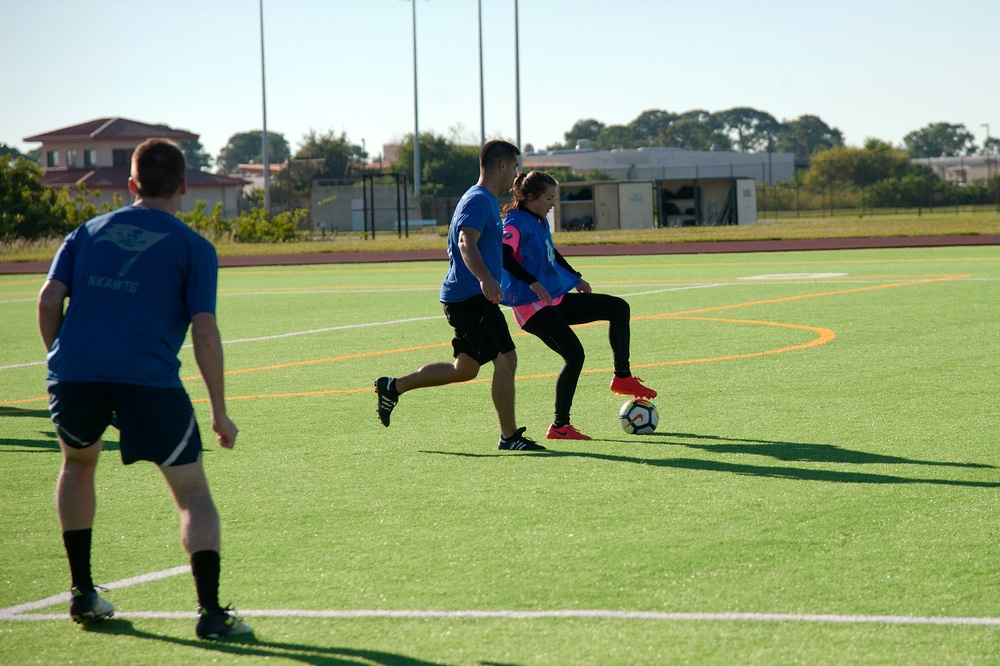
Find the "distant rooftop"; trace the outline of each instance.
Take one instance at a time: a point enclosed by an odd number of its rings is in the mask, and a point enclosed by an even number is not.
[[[118,139],[122,138],[133,139],[164,138],[179,141],[198,139],[199,135],[187,131],[177,130],[164,125],[155,125],[123,118],[101,118],[71,126],[53,130],[24,138],[25,142],[50,142],[109,139]]]

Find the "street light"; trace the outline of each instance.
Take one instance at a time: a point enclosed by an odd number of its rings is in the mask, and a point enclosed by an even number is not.
[[[417,0],[410,0],[412,4],[412,27],[413,49],[414,105],[414,194],[419,213],[421,196],[420,185],[420,163],[419,140],[418,103],[417,68],[417,48],[416,25],[416,8]]]
[[[985,123],[981,125],[986,129],[986,134],[983,146],[986,157],[987,169],[987,178],[988,180],[991,176],[990,148],[989,144],[990,136],[989,123]]]
[[[260,45],[261,55],[262,106],[263,117],[262,146],[263,171],[265,195],[264,201],[266,213],[270,216],[270,181],[269,168],[266,100],[265,68],[264,47],[263,4],[263,0],[259,0]]]
[[[519,150],[522,146],[521,141],[521,116],[520,93],[519,62],[519,30],[518,7],[518,0],[515,0],[514,4],[515,32],[515,94],[516,116],[516,139]]]
[[[482,24],[482,0],[478,0],[478,32],[479,54],[479,69],[480,91],[480,109],[481,131],[481,147],[485,145],[486,141],[485,136],[485,115],[484,92],[483,53]]]

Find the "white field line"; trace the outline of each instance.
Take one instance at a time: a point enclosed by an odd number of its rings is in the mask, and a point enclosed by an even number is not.
[[[249,338],[226,340],[223,344],[231,344],[262,341],[285,338],[329,332],[362,328],[384,326],[440,319],[444,319],[444,315],[431,316],[403,319],[380,322],[375,322],[346,325],[309,330],[297,331],[274,335]],[[185,345],[184,348],[190,348],[192,345]]]
[[[170,577],[184,573],[190,573],[190,566],[179,566],[168,569],[119,580],[100,586],[109,590],[127,587]],[[64,592],[40,600],[6,608],[0,609],[0,620],[15,619],[19,614],[47,607],[60,603],[68,603],[70,599],[70,592]],[[60,614],[61,618],[66,616]]]
[[[0,370],[5,370],[36,366],[47,364],[45,361],[39,361],[35,362],[24,363],[2,366],[0,366]]]
[[[288,618],[323,618],[346,619],[372,618],[411,619],[499,619],[503,620],[562,619],[728,622],[799,622],[837,624],[941,625],[958,626],[1000,626],[1000,617],[984,617],[911,616],[847,614],[752,613],[730,612],[673,612],[582,609],[521,611],[517,610],[400,610],[377,609],[331,610],[277,609],[273,610],[241,610],[238,614],[247,617]],[[61,593],[36,601],[0,609],[0,621],[28,621],[67,620],[67,613],[27,614],[33,611],[69,601],[70,593]],[[102,586],[109,590],[122,588],[163,579],[190,572],[190,566],[180,566],[119,580]],[[196,616],[195,612],[165,611],[136,611],[116,613],[116,617],[128,619],[190,619]]]
[[[220,291],[219,297],[258,296],[312,295],[315,294],[353,294],[360,293],[367,294],[390,293],[397,293],[399,289],[388,288],[368,289],[349,289],[331,288],[329,289],[315,289],[293,290],[286,291],[274,290],[231,292]],[[440,287],[419,287],[417,288],[408,288],[406,291],[420,292],[425,291],[439,292]]]
[[[264,341],[288,338],[300,336],[362,328],[386,326],[441,319],[445,319],[443,314],[434,316],[420,317],[377,322],[354,324],[290,332],[266,336],[247,338],[224,340],[222,344],[233,344]],[[637,296],[710,287],[730,286],[734,283],[696,285],[662,289],[658,290],[631,294],[625,294],[622,296]],[[33,366],[45,365],[44,361],[0,366],[0,371]],[[184,345],[184,349],[192,348],[192,345]]]
[[[4,300],[0,300],[0,305],[7,304],[21,303],[30,302],[36,302],[38,298],[32,298],[14,299]]]
[[[914,625],[963,626],[1000,626],[1000,618],[984,617],[912,616],[827,614],[674,612],[594,610],[551,610],[529,611],[502,610],[494,611],[470,610],[441,611],[429,610],[303,610],[286,609],[282,610],[238,610],[240,617],[284,618],[355,619],[373,618],[392,619],[507,620],[576,619],[675,622],[759,622],[790,623]],[[116,612],[115,617],[122,619],[194,619],[198,615],[193,611],[137,611],[133,612]],[[59,613],[0,616],[0,621],[67,621],[68,613]]]
[[[784,284],[791,282],[798,284],[807,284],[854,283],[891,282],[891,279],[837,280],[806,281],[790,279],[786,281],[776,280],[746,281],[727,283],[716,283],[667,288],[647,291],[619,294],[620,297],[630,297],[707,288],[730,286],[754,286]],[[424,317],[330,327],[250,338],[223,340],[223,344],[231,344],[262,341],[359,328],[400,324],[439,319],[444,319],[443,315]],[[45,361],[32,362],[0,366],[0,371],[45,365]],[[962,278],[955,281],[989,281],[1000,280],[1000,278]],[[184,345],[185,350],[193,345]],[[271,292],[254,292],[262,294]]]
[[[620,294],[618,296],[623,298],[637,296],[651,295],[670,292],[674,292],[690,290],[728,286],[733,286],[737,283],[710,283],[712,284],[692,285],[678,287],[666,288],[648,291]]]

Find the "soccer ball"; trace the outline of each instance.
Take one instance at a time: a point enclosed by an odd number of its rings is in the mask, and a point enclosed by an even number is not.
[[[624,431],[629,434],[637,434],[641,435],[650,434],[655,431],[658,423],[658,413],[654,404],[647,399],[633,398],[623,404],[619,413],[620,423]]]

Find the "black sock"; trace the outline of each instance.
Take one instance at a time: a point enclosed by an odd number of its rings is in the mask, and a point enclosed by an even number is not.
[[[72,587],[78,588],[85,591],[93,590],[94,586],[91,573],[91,557],[92,529],[88,529],[74,530],[63,532],[63,539],[68,558],[71,573]]]
[[[211,611],[222,611],[218,599],[218,591],[221,566],[219,552],[210,550],[203,550],[192,554],[190,559],[192,572],[194,577],[198,600],[200,606]]]
[[[620,371],[616,370],[614,373],[616,377],[623,378],[628,378],[632,376],[630,370]]]
[[[388,390],[390,394],[393,398],[398,400],[399,396],[398,391],[396,387],[396,378],[391,378],[387,385]]]

